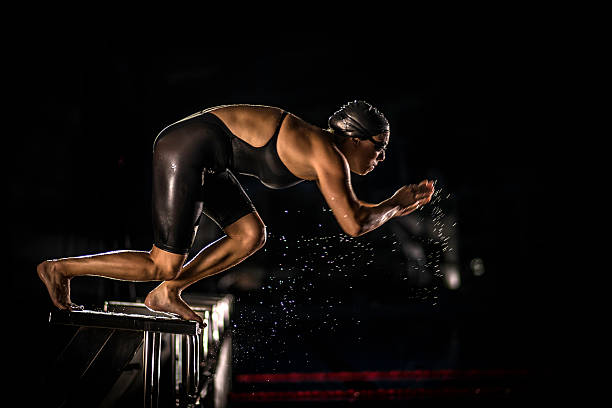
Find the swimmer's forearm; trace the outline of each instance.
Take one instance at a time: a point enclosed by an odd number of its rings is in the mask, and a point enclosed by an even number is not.
[[[394,204],[390,198],[377,204],[371,204],[360,201],[360,207],[358,220],[359,230],[356,236],[360,236],[369,232],[379,227],[392,218],[399,212],[400,208],[398,205]]]

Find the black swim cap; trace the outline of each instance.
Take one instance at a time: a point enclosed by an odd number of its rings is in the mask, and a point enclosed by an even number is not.
[[[369,139],[374,136],[382,133],[389,132],[389,123],[383,114],[367,102],[355,100],[343,106],[328,119],[328,125],[334,132],[338,132],[347,137],[356,137],[360,139]]]

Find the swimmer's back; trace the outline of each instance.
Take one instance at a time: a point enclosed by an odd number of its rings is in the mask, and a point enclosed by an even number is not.
[[[264,146],[273,136],[282,114],[283,110],[275,107],[256,105],[226,105],[205,110],[220,118],[233,134],[252,146],[257,147]],[[309,124],[300,118],[288,112],[283,122],[277,138],[277,152],[281,160],[290,171],[298,177],[307,180],[313,180],[317,177],[310,163],[312,137],[319,137],[322,132],[320,128]]]
[[[259,147],[264,146],[273,135],[275,131],[282,113],[282,109],[274,107],[258,105],[228,105],[207,109],[206,111],[214,114],[222,120],[232,133],[253,147]]]

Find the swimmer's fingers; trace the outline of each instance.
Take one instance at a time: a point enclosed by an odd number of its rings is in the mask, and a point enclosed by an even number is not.
[[[415,194],[415,200],[419,205],[423,205],[429,203],[434,192],[430,191],[422,191]]]
[[[433,193],[428,191],[424,191],[420,192],[417,192],[415,195],[415,200],[419,200],[431,197]]]
[[[431,181],[425,180],[418,184],[417,189],[417,193],[423,193],[427,192],[428,193],[433,194],[434,190],[434,183]]]
[[[431,198],[431,194],[420,194],[415,197],[416,199],[415,203],[411,205],[400,210],[400,211],[394,216],[399,217],[410,214],[412,212],[418,209],[422,206],[430,202]]]
[[[417,201],[420,205],[423,205],[430,202],[432,195],[431,193],[426,193],[424,194],[419,194],[415,197]]]

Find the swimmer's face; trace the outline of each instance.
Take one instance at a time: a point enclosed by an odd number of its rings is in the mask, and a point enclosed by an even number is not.
[[[362,175],[370,173],[381,162],[386,158],[386,149],[389,142],[390,134],[387,132],[372,137],[376,143],[369,139],[363,140],[357,139],[358,143],[356,145],[352,155],[353,159],[351,165],[351,170],[356,173]]]

